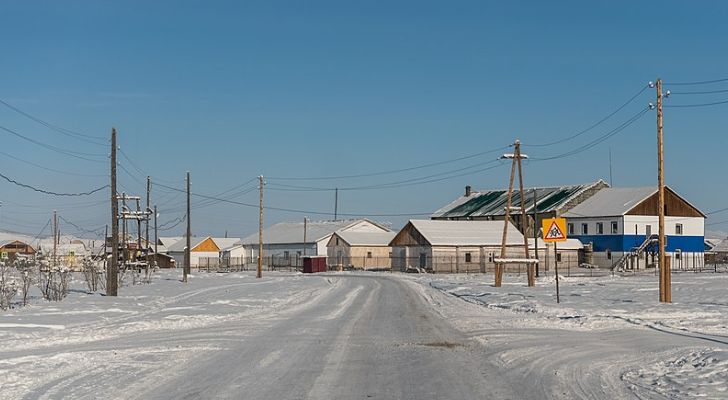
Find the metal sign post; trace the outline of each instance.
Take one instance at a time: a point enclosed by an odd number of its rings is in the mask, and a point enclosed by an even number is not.
[[[554,242],[554,268],[556,284],[556,295],[557,303],[560,303],[560,301],[558,267],[558,258],[557,243],[562,242],[567,240],[566,219],[564,218],[552,218],[542,220],[542,230],[544,243]]]

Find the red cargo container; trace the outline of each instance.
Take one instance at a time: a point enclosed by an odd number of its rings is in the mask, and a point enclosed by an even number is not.
[[[303,259],[303,273],[311,273],[326,272],[327,268],[326,261],[326,256],[304,256]]]

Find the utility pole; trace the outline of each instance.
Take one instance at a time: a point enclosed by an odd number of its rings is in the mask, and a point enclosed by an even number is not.
[[[57,212],[55,209],[53,212],[53,243],[52,262],[51,264],[53,268],[55,268],[57,264],[57,255],[58,233],[58,225]]]
[[[142,219],[137,218],[137,245],[136,254],[134,258],[134,261],[139,261],[139,257],[138,257],[141,253],[142,243],[141,220]],[[137,216],[140,215],[141,211],[140,199],[136,199],[136,212]]]
[[[191,225],[190,216],[191,206],[190,173],[188,170],[186,177],[187,201],[187,205],[186,218],[187,222],[186,237],[185,260],[185,264],[183,268],[183,282],[186,283],[188,282],[188,274],[190,274],[191,266]]]
[[[256,278],[262,278],[262,272],[263,250],[263,187],[264,183],[262,174],[259,177],[259,250],[257,267],[257,271]]]
[[[112,127],[111,140],[111,159],[110,163],[111,169],[111,225],[112,229],[111,238],[111,259],[109,263],[107,272],[106,293],[107,296],[117,296],[118,292],[118,241],[119,237],[118,216],[117,185],[116,179],[117,177],[116,170],[116,130]]]
[[[657,136],[658,158],[658,209],[659,220],[658,224],[659,228],[658,242],[659,250],[658,260],[660,271],[660,302],[667,303],[671,303],[671,273],[670,268],[666,263],[665,248],[666,250],[665,229],[665,194],[664,171],[664,155],[663,132],[663,102],[662,83],[661,79],[656,79],[655,86],[657,93]]]
[[[307,238],[307,219],[308,218],[304,217],[304,224],[303,243],[303,256],[306,256]]]
[[[533,228],[534,246],[535,256],[536,260],[539,260],[538,247],[538,227],[537,214],[538,216],[537,209],[537,191],[535,187],[533,190],[533,219],[534,223]],[[536,277],[539,277],[539,263],[537,263],[535,267],[535,273]]]
[[[155,259],[157,259],[158,249],[158,237],[157,216],[158,216],[157,209],[157,205],[155,205],[154,208],[154,232],[155,242],[154,247]]]
[[[146,203],[145,212],[149,212],[150,210],[150,202],[151,184],[151,180],[150,176],[147,176],[146,200]],[[148,218],[147,221],[145,228],[145,249],[147,250],[150,248],[149,243],[149,227]],[[148,254],[148,251],[144,252]]]
[[[334,221],[337,221],[338,219],[338,188],[335,188],[335,200],[334,217]]]
[[[515,149],[513,154],[505,154],[500,158],[512,159],[512,166],[510,176],[507,200],[504,216],[504,225],[502,239],[500,259],[495,260],[495,281],[494,286],[501,287],[504,268],[504,264],[516,262],[506,258],[506,253],[507,235],[510,219],[516,167],[518,167],[521,216],[521,226],[523,234],[525,258],[517,261],[527,263],[527,272],[528,286],[535,286],[534,260],[530,259],[528,240],[526,229],[526,217],[522,170],[522,164],[521,159],[528,157],[520,152],[520,140],[516,140],[514,144]]]

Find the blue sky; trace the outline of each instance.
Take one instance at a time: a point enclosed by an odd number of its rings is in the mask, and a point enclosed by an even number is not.
[[[2,100],[52,124],[88,135],[108,137],[112,125],[118,129],[120,147],[134,161],[119,160],[135,178],[120,170],[121,190],[141,194],[145,172],[164,184],[182,188],[185,170],[192,171],[193,192],[215,196],[262,174],[267,178],[266,204],[275,207],[333,213],[333,191],[283,191],[284,185],[324,188],[373,186],[437,175],[439,182],[368,190],[341,190],[339,212],[347,214],[398,214],[431,212],[457,197],[468,183],[477,189],[507,186],[507,165],[475,173],[497,157],[497,152],[450,163],[392,174],[334,180],[283,180],[279,178],[355,175],[394,170],[443,161],[506,146],[519,137],[525,144],[548,142],[572,135],[601,119],[658,76],[671,83],[728,78],[728,6],[722,2],[622,2],[446,2],[342,1],[180,2],[43,1],[3,3],[0,15]],[[84,191],[106,184],[108,148],[57,133],[0,105],[0,126],[57,147],[94,155],[95,163],[52,152],[1,130],[0,172],[23,182],[57,192]],[[725,152],[726,106],[665,109],[667,183],[706,212],[727,207],[728,189],[719,177]],[[618,134],[595,147],[566,158],[525,164],[526,185],[571,184],[609,178],[608,151],[612,149],[614,186],[649,186],[656,181],[655,113],[651,111]],[[55,207],[68,220],[92,231],[109,222],[107,191],[83,199],[49,197],[0,181],[0,230],[39,233]],[[193,233],[242,236],[257,230],[257,209],[194,198]],[[648,90],[613,118],[575,139],[550,147],[523,147],[530,157],[543,158],[567,152],[603,135],[654,101],[654,90]],[[173,223],[183,213],[183,196],[155,186],[161,224]],[[673,105],[728,100],[728,93],[709,95],[674,95],[667,100]],[[258,193],[247,184],[222,196],[255,205]],[[265,222],[328,217],[270,210]],[[670,87],[673,92],[728,89],[728,83],[711,85]],[[8,154],[47,168],[100,176],[84,177],[49,171],[8,158]],[[400,227],[407,216],[378,217]],[[711,215],[708,224],[728,220],[728,212]],[[728,222],[709,226],[711,230],[728,230]],[[181,233],[182,224],[164,234]]]

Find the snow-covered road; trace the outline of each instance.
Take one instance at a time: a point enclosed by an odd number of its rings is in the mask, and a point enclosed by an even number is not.
[[[0,392],[3,399],[107,398],[314,399],[410,399],[683,398],[701,394],[708,398],[722,398],[726,393],[727,339],[719,334],[720,323],[700,334],[640,325],[619,318],[588,325],[549,311],[487,306],[466,297],[480,295],[479,277],[407,276],[392,274],[268,274],[261,280],[246,274],[200,274],[183,286],[171,274],[164,274],[152,284],[124,288],[119,298],[74,293],[62,303],[41,303],[0,314]],[[536,293],[548,291],[548,282],[539,282]]]

